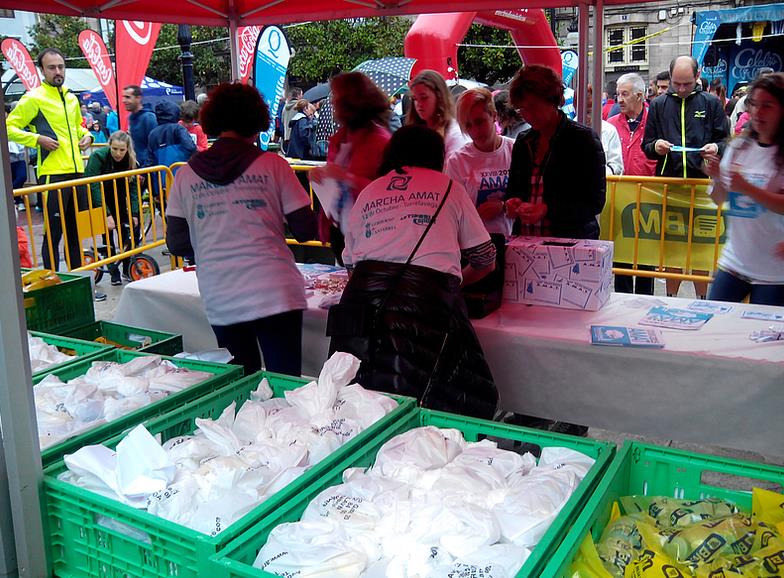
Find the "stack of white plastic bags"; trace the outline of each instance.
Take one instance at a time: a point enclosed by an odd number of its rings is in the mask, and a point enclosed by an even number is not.
[[[40,337],[32,336],[28,331],[28,346],[30,358],[31,370],[34,373],[45,369],[53,365],[63,363],[74,359],[76,356],[66,354],[60,351],[56,346],[48,344]]]
[[[595,461],[571,449],[544,447],[538,464],[530,452],[523,455],[500,449],[492,441],[466,442],[459,431],[428,426],[408,431],[389,440],[379,449],[374,465],[366,470],[355,468],[344,471],[342,484],[326,489],[308,504],[299,522],[282,524],[272,529],[253,566],[281,576],[353,578],[512,578],[518,571]]]
[[[117,445],[116,452],[102,446],[88,446],[65,458],[67,469],[59,478],[203,533],[217,535],[261,502],[397,407],[394,399],[350,383],[359,367],[359,360],[349,354],[335,353],[324,366],[318,380],[286,393],[284,398],[274,398],[266,378],[238,411],[232,402],[217,419],[195,419],[195,434],[171,439],[161,445],[142,425],[135,428]]]
[[[123,364],[107,361],[95,361],[85,374],[64,382],[56,375],[48,375],[34,387],[40,447],[45,448],[96,426],[106,423],[212,377],[211,373],[182,368],[156,355],[141,356]]]

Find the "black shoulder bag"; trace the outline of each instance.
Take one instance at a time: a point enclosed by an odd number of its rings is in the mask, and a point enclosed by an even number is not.
[[[431,228],[435,222],[452,188],[452,180],[450,179],[447,189],[439,205],[406,261],[401,268],[378,306],[371,303],[340,303],[330,307],[328,314],[326,335],[330,337],[370,337],[374,331],[390,297],[394,292]]]

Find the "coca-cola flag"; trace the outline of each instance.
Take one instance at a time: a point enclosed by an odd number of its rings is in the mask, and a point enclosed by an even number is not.
[[[129,85],[140,85],[145,75],[161,27],[160,23],[121,20],[116,22],[116,67],[118,83],[120,90]],[[127,112],[120,106],[120,122],[123,129],[127,129]]]
[[[29,91],[42,85],[35,65],[27,49],[19,40],[11,38],[5,38],[0,45],[0,49],[7,60],[21,81],[25,89]]]
[[[238,54],[239,68],[239,79],[242,84],[247,84],[252,70],[256,46],[261,29],[259,26],[244,26],[237,29]]]
[[[83,30],[78,37],[78,43],[83,53],[87,59],[102,88],[107,99],[110,105],[115,111],[118,109],[117,94],[117,87],[114,72],[107,48],[101,37],[94,30]]]

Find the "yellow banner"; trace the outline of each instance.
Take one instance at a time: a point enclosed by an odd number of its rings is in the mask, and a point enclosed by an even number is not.
[[[656,183],[615,182],[607,181],[607,202],[600,219],[602,239],[614,241],[614,262],[619,263],[635,263],[635,236],[638,237],[636,262],[643,265],[660,266],[660,256],[662,266],[690,270],[712,271],[725,240],[726,222],[723,216],[717,233],[717,207],[706,193],[707,185],[667,185]],[[665,186],[667,190],[666,209],[665,204]]]

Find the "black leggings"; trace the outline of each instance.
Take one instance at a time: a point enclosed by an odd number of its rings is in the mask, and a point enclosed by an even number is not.
[[[66,249],[68,258],[67,263],[69,271],[82,266],[81,243],[77,226],[75,205],[73,197],[74,187],[66,187],[62,190],[62,207],[64,213],[61,220],[59,195],[57,188],[46,192],[46,211],[51,234],[52,250],[54,261],[50,259],[47,233],[43,234],[42,249],[43,264],[45,269],[58,270],[60,258],[59,245],[63,235],[63,225],[68,239]],[[62,175],[50,175],[39,177],[39,184],[49,184],[83,177],[83,174],[64,174]],[[79,210],[88,210],[87,185],[82,185],[75,188],[78,196]]]
[[[225,347],[234,357],[233,364],[242,365],[245,370],[245,375],[249,375],[261,369],[260,347],[263,354],[266,370],[273,372],[296,376],[301,376],[302,336],[302,325],[303,313],[301,309],[254,320],[225,326],[211,325],[220,347]]]

